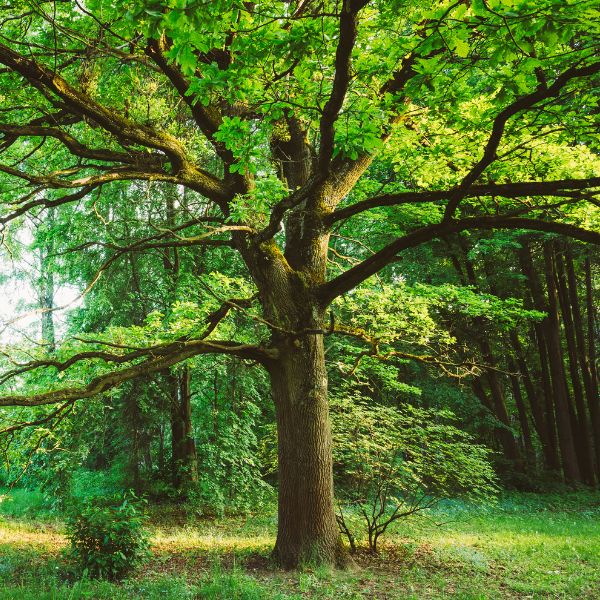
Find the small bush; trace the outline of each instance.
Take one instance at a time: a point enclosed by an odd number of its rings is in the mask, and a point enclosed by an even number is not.
[[[91,501],[86,502],[70,516],[67,522],[67,534],[71,544],[71,554],[85,575],[91,578],[100,578],[114,580],[121,580],[148,555],[148,541],[144,530],[145,516],[143,509],[143,501],[129,493],[120,497],[116,497],[104,505]]]
[[[453,416],[450,412],[420,409],[406,405],[400,409],[371,402],[357,395],[336,399],[332,406],[334,450],[334,472],[341,501],[337,517],[341,533],[347,537],[352,550],[356,550],[356,515],[363,523],[370,550],[377,553],[378,541],[395,521],[431,508],[442,500],[452,498],[463,499],[482,504],[492,502],[497,492],[496,478],[490,463],[490,451],[483,446],[476,444],[470,436],[453,425]]]

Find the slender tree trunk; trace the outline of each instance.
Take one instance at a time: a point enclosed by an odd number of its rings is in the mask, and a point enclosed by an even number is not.
[[[577,429],[576,436],[576,442],[578,447],[580,460],[580,467],[584,481],[590,485],[594,485],[595,481],[594,472],[594,463],[592,443],[582,384],[578,367],[579,363],[572,309],[570,298],[566,282],[564,262],[559,252],[555,252],[555,266],[558,296],[562,315],[566,342],[570,376],[576,409],[575,424]]]
[[[540,379],[544,402],[546,433],[546,437],[548,441],[548,469],[559,471],[561,467],[558,450],[557,432],[554,408],[553,394],[548,355],[548,349],[546,341],[547,323],[547,317],[543,322],[534,324],[534,335],[537,346],[540,365]],[[533,308],[541,312],[549,312],[542,290],[541,284],[533,265],[533,261],[530,247],[526,240],[523,240],[519,256],[522,272],[527,277],[529,290],[532,300]]]
[[[195,444],[193,436],[191,412],[189,370],[186,366],[181,374],[169,373],[168,378],[171,401],[171,437],[172,459],[172,473],[173,483],[176,488],[185,488],[191,483],[198,480],[197,459]]]
[[[345,556],[335,516],[333,487],[332,448],[327,390],[327,379],[322,334],[313,334],[280,346],[280,358],[270,368],[273,395],[276,411],[278,431],[279,476],[278,530],[274,556],[283,568],[292,568],[305,563],[321,563],[338,564],[344,562]]]
[[[137,379],[133,381],[130,391],[123,398],[124,403],[123,407],[126,427],[130,434],[126,450],[128,478],[133,488],[137,494],[142,493],[142,479],[140,469],[141,437],[142,417],[139,404],[139,396],[143,385],[142,380]]]
[[[56,351],[56,340],[54,320],[53,316],[55,291],[54,278],[50,262],[50,258],[54,251],[54,243],[51,234],[49,234],[43,244],[40,253],[39,301],[39,306],[42,311],[41,316],[41,334],[42,340],[47,346],[49,352],[52,353]],[[46,228],[50,229],[53,227],[55,219],[55,208],[50,207],[47,211],[47,216],[45,224]]]
[[[504,392],[503,387],[497,372],[493,369],[489,369],[486,377],[488,381],[495,415],[497,419],[504,425],[496,430],[506,458],[513,462],[516,470],[521,471],[523,467],[519,450],[512,429],[504,398]],[[484,352],[484,359],[487,364],[494,365],[494,358],[491,353],[491,350],[487,341],[483,341],[481,345]]]
[[[595,307],[592,283],[591,262],[589,254],[585,261],[586,298],[587,323],[588,343],[588,350],[594,395],[597,400],[596,405],[598,411],[600,412],[599,380],[598,366],[596,360],[596,309]]]
[[[595,451],[594,455],[596,479],[600,482],[600,400],[596,383],[594,377],[595,373],[593,337],[589,340],[593,343],[586,346],[583,321],[579,299],[573,258],[571,250],[567,246],[566,258],[568,285],[571,302],[576,341],[576,352],[583,377],[587,404],[589,412],[592,441]],[[586,257],[585,267],[586,285],[586,291],[588,287],[588,271],[589,273],[589,301],[586,292],[586,299],[587,307],[593,330],[593,302],[591,296],[591,271],[589,263],[589,257]]]
[[[510,333],[511,346],[515,355],[516,366],[520,375],[531,410],[534,427],[539,439],[544,459],[544,466],[547,468],[557,468],[553,460],[551,444],[548,438],[548,434],[544,411],[543,407],[534,384],[529,367],[525,358],[524,352],[517,333],[513,329]]]
[[[196,447],[193,431],[191,397],[191,370],[187,364],[183,369],[179,376],[180,406],[184,437],[183,442],[183,464],[185,467],[185,475],[187,483],[194,483],[198,481],[198,465]]]
[[[564,374],[564,367],[560,336],[558,307],[554,279],[552,249],[548,243],[544,245],[544,259],[548,298],[547,336],[550,372],[553,386],[556,420],[564,474],[566,479],[570,482],[582,481],[577,457],[569,408],[569,400],[566,394],[566,388]]]
[[[527,467],[532,466],[535,470],[535,455],[526,407],[522,395],[519,379],[517,375],[512,374],[510,377],[512,389],[519,416],[519,420],[525,454],[527,458],[525,463]],[[516,364],[511,360],[508,367],[514,372],[516,372]]]
[[[491,404],[486,404],[498,420],[504,426],[496,428],[495,433],[502,447],[505,457],[513,463],[517,471],[524,470],[518,446],[512,431],[510,420],[504,397],[504,388],[495,368],[498,363],[487,337],[481,337],[478,341],[485,364],[490,367],[485,374],[489,387],[491,399]],[[478,287],[477,276],[473,264],[468,257],[468,248],[464,239],[459,238],[459,244],[462,254],[465,270],[461,268],[460,261],[453,252],[450,253],[456,270],[463,283]],[[478,395],[485,397],[485,393],[481,387]],[[483,323],[480,319],[479,324],[483,327]]]

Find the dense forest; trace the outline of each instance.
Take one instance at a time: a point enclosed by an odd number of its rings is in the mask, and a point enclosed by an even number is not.
[[[483,0],[431,3],[396,0],[310,0],[266,2],[175,0],[15,0],[0,10],[0,574],[29,571],[1,536],[25,516],[52,523],[71,543],[71,555],[57,559],[58,581],[122,580],[157,551],[147,528],[195,522],[236,529],[245,518],[266,524],[267,545],[249,552],[267,578],[290,569],[350,568],[399,560],[401,533],[466,515],[502,515],[506,502],[526,511],[568,510],[597,521],[600,508],[600,166],[598,135],[600,9],[595,1]],[[409,597],[405,588],[390,596],[394,583],[349,595],[320,596],[307,584],[294,596],[219,576],[209,587],[172,591],[172,597]],[[600,532],[585,521],[587,559],[560,558],[560,569],[590,569],[590,576],[564,589],[555,580],[545,592],[595,598]],[[48,592],[50,597],[155,597],[117,587]],[[515,597],[525,588],[491,593],[486,582],[468,598]],[[1,597],[29,598],[26,583]]]

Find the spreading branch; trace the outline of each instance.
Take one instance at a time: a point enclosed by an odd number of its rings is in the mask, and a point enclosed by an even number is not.
[[[539,231],[558,234],[573,238],[584,242],[600,245],[600,233],[584,229],[570,224],[525,217],[497,216],[480,216],[462,219],[446,221],[420,228],[397,239],[360,263],[328,282],[319,286],[316,292],[322,303],[326,306],[335,298],[352,289],[390,263],[394,261],[398,253],[442,237],[470,230],[517,229]]]
[[[576,197],[584,190],[590,190],[600,187],[600,176],[586,179],[571,179],[541,182],[530,182],[499,184],[492,184],[473,186],[464,193],[466,197],[492,197],[517,198],[530,196],[561,196]],[[367,199],[334,211],[324,219],[328,226],[374,208],[406,204],[427,203],[442,201],[450,199],[456,194],[457,189],[450,190],[390,193]]]
[[[506,125],[510,118],[522,111],[532,108],[542,100],[557,97],[565,86],[574,79],[588,77],[600,72],[600,61],[583,67],[574,66],[568,69],[555,79],[551,85],[540,84],[534,92],[520,97],[501,111],[494,120],[491,133],[489,137],[482,157],[463,179],[460,184],[450,197],[445,212],[444,219],[449,220],[453,217],[460,202],[467,194],[470,188],[489,165],[495,162],[497,150],[502,140]]]
[[[65,109],[98,125],[111,134],[124,145],[139,145],[157,150],[165,154],[171,164],[174,174],[184,174],[184,178],[194,181],[197,189],[212,200],[221,201],[229,199],[230,193],[222,181],[211,174],[195,166],[189,159],[183,146],[174,136],[146,125],[139,124],[100,104],[85,93],[76,89],[57,73],[36,61],[21,54],[0,43],[0,63],[24,78],[44,95],[50,94],[60,99]]]

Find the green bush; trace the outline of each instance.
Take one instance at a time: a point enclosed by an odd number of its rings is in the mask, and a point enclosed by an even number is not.
[[[91,578],[100,578],[112,580],[121,580],[148,555],[148,542],[144,528],[145,518],[142,501],[129,493],[103,504],[88,500],[67,519],[67,534],[71,544],[71,554],[85,575]]]
[[[338,496],[341,500],[337,517],[340,530],[348,539],[352,550],[356,548],[356,514],[363,523],[370,550],[376,553],[378,540],[395,521],[431,508],[443,499],[463,499],[478,503],[487,503],[493,500],[497,491],[496,478],[490,463],[490,450],[475,443],[470,436],[453,425],[453,415],[446,411],[429,410],[405,405],[400,409],[371,402],[357,393],[333,400],[332,412],[334,451],[334,474]]]

